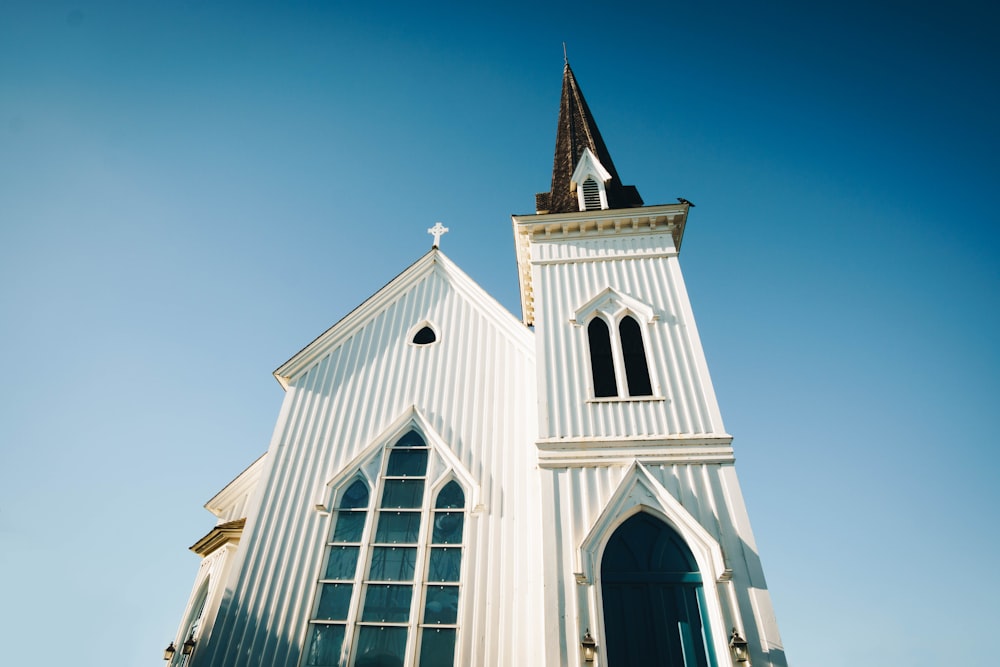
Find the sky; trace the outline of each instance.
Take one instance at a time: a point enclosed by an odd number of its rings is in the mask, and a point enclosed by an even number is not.
[[[1000,217],[995,201],[1000,172],[998,9],[985,2],[818,2],[407,3],[159,1],[81,2],[0,1],[0,366],[7,376],[0,403],[0,633],[6,665],[102,665],[155,666],[179,624],[199,562],[187,549],[215,523],[202,505],[267,448],[283,395],[271,372],[426,251],[435,221],[449,226],[442,250],[517,316],[520,311],[510,214],[533,213],[535,192],[548,191],[565,46],[571,63],[624,183],[635,184],[648,204],[694,201],[680,259],[727,429],[733,436],[741,482],[790,664],[811,667],[986,664],[1000,624],[996,531],[997,401],[1000,396]]]

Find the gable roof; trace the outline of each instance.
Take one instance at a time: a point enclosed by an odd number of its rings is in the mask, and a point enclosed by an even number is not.
[[[536,194],[536,210],[540,213],[562,213],[580,211],[577,197],[571,188],[571,177],[585,148],[589,148],[603,167],[612,175],[606,187],[609,207],[613,209],[643,206],[643,201],[635,186],[623,186],[610,155],[568,62],[564,69],[551,187],[550,192]]]
[[[502,329],[529,354],[534,355],[533,332],[498,302],[437,248],[434,247],[279,367],[272,373],[283,388],[287,389],[292,379],[334,348],[347,339],[373,318],[384,311],[432,272],[438,272],[450,286],[460,293]]]

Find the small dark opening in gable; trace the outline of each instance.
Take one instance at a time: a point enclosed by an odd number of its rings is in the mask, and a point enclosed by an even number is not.
[[[428,326],[423,326],[414,336],[412,340],[413,344],[420,345],[427,345],[436,342],[436,333]]]

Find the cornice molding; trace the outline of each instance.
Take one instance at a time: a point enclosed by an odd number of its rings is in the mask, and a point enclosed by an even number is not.
[[[193,545],[189,549],[204,558],[216,551],[221,547],[229,543],[238,544],[245,526],[246,518],[243,518],[217,525]]]
[[[726,435],[698,437],[683,436],[660,438],[595,438],[547,439],[536,441],[539,467],[545,469],[617,465],[627,465],[634,461],[649,464],[733,464],[735,459],[731,444],[732,436]]]
[[[690,205],[681,203],[620,209],[595,210],[560,213],[512,216],[522,309],[522,320],[529,326],[534,325],[534,298],[531,266],[546,263],[555,263],[561,260],[540,261],[532,256],[531,247],[534,243],[556,242],[584,238],[608,238],[619,236],[645,234],[671,234],[675,254],[679,252]],[[591,261],[637,259],[638,255],[629,254],[595,258]]]

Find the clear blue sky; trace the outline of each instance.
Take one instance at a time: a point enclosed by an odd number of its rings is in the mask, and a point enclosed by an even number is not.
[[[428,249],[426,229],[439,219],[450,227],[443,250],[515,314],[519,307],[509,214],[533,212],[534,195],[549,184],[565,40],[571,62],[624,181],[637,185],[647,203],[696,202],[680,257],[726,422],[789,659],[808,667],[987,664],[1000,625],[997,516],[1000,283],[997,194],[1000,176],[998,15],[991,3],[849,2],[505,3],[494,5],[403,3],[150,1],[62,3],[7,0],[0,5],[0,363],[7,378],[0,403],[0,634],[4,665],[155,666],[179,622],[199,560],[186,549],[214,523],[202,504],[266,449],[283,394],[270,372]]]

